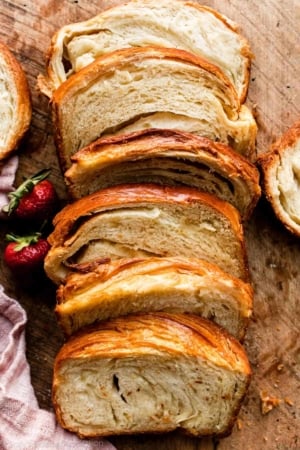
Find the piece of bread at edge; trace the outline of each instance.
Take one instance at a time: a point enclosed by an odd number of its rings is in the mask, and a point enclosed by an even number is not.
[[[272,145],[269,151],[258,158],[258,163],[262,169],[263,177],[263,187],[266,197],[270,203],[277,217],[288,230],[295,235],[300,236],[300,191],[299,187],[300,173],[300,121],[297,121]]]
[[[50,97],[53,90],[57,89],[62,82],[103,54],[123,48],[151,46],[168,47],[185,50],[203,57],[220,68],[230,80],[238,93],[241,103],[245,101],[248,88],[250,67],[252,54],[248,42],[238,31],[238,26],[217,11],[194,2],[170,0],[140,0],[129,2],[107,10],[84,22],[70,24],[63,27],[53,36],[47,56],[47,77],[40,80],[41,89]]]
[[[54,230],[48,238],[51,248],[45,260],[45,269],[50,279],[57,283],[61,283],[67,274],[79,265],[102,259],[118,259],[122,257],[167,256],[193,256],[217,264],[220,268],[236,277],[248,280],[248,270],[243,231],[239,213],[233,206],[209,194],[185,187],[166,187],[148,184],[142,185],[122,185],[98,191],[67,206],[58,213],[54,220]]]
[[[30,125],[32,112],[31,105],[31,101],[29,88],[25,74],[19,62],[7,46],[0,42],[0,84],[1,106],[0,122],[1,126],[0,149],[0,161],[5,159],[11,155],[18,147]]]
[[[122,259],[92,266],[90,270],[86,267],[87,272],[74,273],[67,277],[66,284],[59,287],[57,291],[57,303],[55,311],[60,325],[67,336],[88,325],[114,317],[127,315],[133,313],[160,311],[183,313],[194,313],[211,320],[224,328],[237,339],[243,339],[252,312],[253,292],[251,285],[227,274],[217,266],[196,258],[170,257],[153,257],[144,259]]]
[[[89,437],[145,433],[162,433],[178,429],[193,436],[226,435],[230,433],[249,385],[251,374],[249,362],[245,351],[239,342],[221,328],[209,321],[194,315],[158,313],[151,313],[117,318],[83,330],[69,339],[57,355],[54,366],[53,387],[53,403],[57,419],[63,428],[76,433],[81,437]]]
[[[256,123],[249,110],[249,120],[239,120],[240,104],[233,86],[219,69],[201,58],[180,50],[149,47],[145,48],[131,48],[118,51],[102,56],[67,80],[54,93],[51,102],[56,145],[63,172],[70,166],[70,158],[74,153],[108,132],[118,129],[142,116],[156,112],[169,112],[195,118],[202,124],[202,129],[214,140],[222,140],[222,136],[235,140],[236,128],[242,129],[242,134],[246,132],[244,154],[251,156],[253,149],[249,144],[256,135]],[[243,106],[244,112],[248,108]]]
[[[124,136],[118,136],[106,139],[102,138],[75,153],[72,159],[72,165],[65,175],[65,181],[73,198],[77,199],[101,189],[119,184],[148,182],[166,185],[186,185],[213,194],[235,206],[239,211],[243,220],[249,218],[260,196],[259,173],[255,165],[223,144],[214,142],[208,139],[177,131],[151,129]]]

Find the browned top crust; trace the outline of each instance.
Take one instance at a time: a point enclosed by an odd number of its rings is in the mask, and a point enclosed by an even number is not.
[[[156,312],[152,313],[131,315],[124,318],[117,318],[98,324],[87,327],[70,337],[57,356],[54,368],[56,372],[62,362],[70,358],[91,358],[98,356],[112,358],[121,358],[137,356],[147,350],[151,353],[151,349],[158,349],[174,355],[181,354],[188,356],[199,356],[229,370],[238,371],[250,376],[251,370],[245,351],[240,343],[222,328],[210,321],[192,314],[180,314]],[[145,336],[145,329],[152,331]]]
[[[233,337],[212,322],[191,314],[150,313],[130,315],[126,317],[113,319],[103,323],[83,329],[71,337],[60,350],[55,360],[53,383],[53,402],[57,419],[62,427],[77,433],[81,437],[90,437],[151,432],[166,432],[178,429],[194,436],[217,435],[227,435],[231,430],[250,382],[251,370],[245,350]],[[178,411],[184,411],[187,403],[192,403],[195,398],[195,409],[191,420],[178,420]],[[161,418],[153,417],[152,411],[161,410],[165,398],[170,398],[172,403]],[[159,387],[151,390],[151,406],[150,413],[143,400],[149,389],[149,379]],[[124,409],[130,412],[130,417],[120,421]],[[221,417],[214,416],[219,404],[222,409]],[[114,412],[113,418],[106,412],[112,408]],[[131,401],[124,405],[127,392]],[[111,380],[120,381],[117,388]],[[178,384],[183,388],[175,392]],[[122,384],[126,384],[126,389],[121,390]],[[206,390],[199,385],[205,384]]]
[[[10,154],[16,150],[30,125],[32,111],[31,104],[30,92],[27,80],[24,72],[20,64],[7,46],[0,42],[0,69],[2,82],[0,84],[0,90],[3,95],[1,108],[4,112],[1,116],[1,128],[0,155],[0,160],[7,158]]]
[[[147,258],[124,258],[99,264],[93,263],[87,263],[68,276],[65,284],[60,285],[57,291],[57,305],[55,311],[60,325],[66,336],[88,324],[103,321],[113,317],[122,316],[140,312],[166,311],[180,313],[193,313],[213,320],[239,339],[243,339],[252,311],[253,290],[250,284],[231,276],[222,270],[216,265],[198,258],[170,257],[151,257]]]
[[[57,214],[53,222],[55,229],[49,237],[50,244],[56,246],[63,245],[66,238],[77,220],[86,217],[103,210],[108,210],[116,206],[121,206],[126,204],[129,207],[141,203],[151,203],[156,204],[163,203],[188,205],[194,202],[202,202],[213,207],[229,219],[236,234],[241,241],[243,240],[243,229],[240,220],[240,216],[236,208],[212,195],[186,187],[177,187],[159,186],[152,184],[135,185],[122,185],[101,190],[80,199],[68,205]]]
[[[150,171],[152,158],[159,158],[158,168],[163,167],[163,178],[161,184],[179,184],[172,180],[177,165],[190,161],[190,175],[186,182],[184,177],[179,172],[174,178],[184,185],[189,185],[218,196],[232,204],[239,210],[243,220],[248,220],[260,196],[259,171],[248,159],[237,153],[227,146],[209,139],[180,131],[163,129],[148,129],[128,134],[99,139],[90,145],[75,153],[72,158],[73,164],[65,174],[65,178],[71,194],[76,199],[97,190],[121,183],[115,182],[113,174],[116,166],[121,165],[116,177],[124,179],[123,183],[132,182],[129,176],[134,180],[141,173],[142,182],[147,182],[147,175],[141,170],[149,164]],[[135,170],[134,174],[126,175],[124,164],[134,162],[135,166],[130,166],[130,170]],[[168,180],[168,167],[170,170],[170,180]],[[188,167],[183,167],[184,173],[188,170]],[[156,165],[154,165],[153,175],[155,175]],[[197,183],[197,174],[199,174],[199,180]]]
[[[183,50],[151,47],[120,49],[119,50],[100,57],[65,81],[54,93],[52,99],[52,111],[56,144],[63,172],[70,166],[70,158],[77,151],[109,131],[143,115],[163,110],[178,114],[180,109],[187,116],[192,95],[194,99],[193,107],[197,112],[193,111],[194,116],[202,114],[201,119],[209,121],[209,113],[213,115],[218,123],[218,127],[224,131],[231,124],[239,123],[241,106],[234,87],[219,68],[199,57]],[[251,114],[245,122],[251,134],[255,132]],[[196,84],[198,91],[194,93],[190,88]],[[164,99],[165,89],[169,89],[168,97]],[[162,87],[159,82],[160,75],[164,81]],[[114,102],[112,96],[119,94]]]
[[[94,82],[104,74],[108,74],[127,65],[147,59],[151,59],[158,60],[162,59],[181,62],[195,66],[214,76],[216,80],[222,87],[230,102],[229,108],[231,108],[233,117],[237,114],[240,108],[240,102],[236,92],[232,84],[224,74],[222,70],[205,59],[192,53],[183,50],[171,48],[162,48],[147,46],[149,47],[121,49],[100,57],[64,82],[53,94],[52,101],[55,111],[61,102],[66,102],[71,96],[75,95],[80,89],[84,89],[89,85]]]
[[[58,284],[64,282],[65,276],[79,264],[105,259],[118,259],[122,257],[137,257],[154,255],[161,256],[193,256],[200,257],[218,265],[224,270],[243,280],[250,280],[241,218],[236,208],[215,196],[187,187],[170,187],[151,184],[131,184],[129,185],[120,185],[95,192],[65,207],[54,219],[54,232],[48,237],[51,248],[45,260],[45,270],[49,277]]]

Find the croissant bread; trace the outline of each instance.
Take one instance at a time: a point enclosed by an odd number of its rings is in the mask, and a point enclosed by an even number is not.
[[[84,22],[70,24],[63,27],[53,36],[47,56],[47,77],[40,77],[40,86],[43,92],[50,96],[64,81],[103,54],[129,47],[135,47],[154,46],[176,48],[188,51],[204,58],[220,68],[226,75],[234,86],[242,104],[246,98],[249,81],[249,73],[252,56],[248,41],[238,32],[238,26],[219,12],[195,2],[171,0],[134,0],[105,11],[94,17]]]
[[[11,155],[16,150],[30,125],[32,111],[30,93],[28,83],[24,72],[19,62],[7,46],[0,42],[0,82],[1,110],[0,119],[1,125],[0,148],[0,161],[5,159]]]
[[[66,335],[70,335],[89,324],[115,317],[141,312],[164,311],[198,314],[217,323],[238,339],[243,339],[252,310],[252,301],[253,293],[251,285],[229,275],[214,265],[196,258],[170,257],[154,257],[145,259],[140,258],[130,259],[125,258],[96,265],[85,273],[73,273],[67,278],[66,283],[58,288],[57,295],[57,305],[55,311],[60,325]]]
[[[258,163],[262,170],[263,188],[267,198],[271,205],[277,217],[290,232],[300,237],[300,202],[299,198],[300,194],[299,186],[300,172],[300,121],[296,121],[271,147],[270,150],[258,158]]]
[[[249,384],[251,371],[245,351],[238,342],[221,328],[209,321],[194,315],[151,313],[117,318],[83,330],[69,339],[58,353],[55,361],[53,383],[53,403],[57,418],[62,427],[77,434],[81,437],[90,437],[154,432],[159,433],[179,429],[194,436],[217,435],[225,435],[230,432]]]
[[[201,137],[205,137],[217,142],[221,142],[229,146],[236,152],[246,157],[250,160],[254,162],[256,158],[256,139],[257,127],[251,111],[242,104],[239,114],[239,119],[236,121],[229,121],[224,117],[224,126],[220,123],[211,124],[204,119],[167,111],[163,112],[156,112],[138,117],[129,123],[123,125],[116,129],[103,133],[103,137],[109,137],[119,135],[127,135],[133,132],[144,130],[151,128],[175,130],[176,131],[181,130]]]
[[[86,263],[104,259],[118,259],[122,257],[177,256],[194,256],[216,264],[225,271],[239,278],[248,279],[248,270],[243,230],[239,213],[233,206],[211,195],[190,188],[178,187],[168,187],[149,184],[140,185],[122,185],[102,190],[78,200],[62,209],[54,219],[54,230],[48,239],[51,247],[45,260],[45,269],[50,279],[58,284],[63,282],[68,273]]]
[[[126,125],[139,119],[143,116],[159,112],[178,114],[195,119],[201,124],[202,134],[212,139],[228,142],[242,139],[237,145],[242,153],[252,158],[255,148],[256,126],[255,120],[246,106],[241,106],[234,87],[225,76],[222,71],[205,60],[182,50],[150,47],[124,49],[110,53],[99,58],[64,82],[54,93],[51,101],[56,144],[63,173],[71,164],[70,158],[74,153],[97,139],[106,133],[113,133]]]
[[[76,153],[72,158],[72,164],[70,168],[65,174],[66,183],[73,198],[77,199],[101,189],[119,184],[148,182],[169,185],[186,185],[213,194],[235,206],[239,211],[244,220],[249,218],[260,196],[259,173],[256,166],[226,146],[191,134],[178,131],[150,129],[121,136],[98,140]]]

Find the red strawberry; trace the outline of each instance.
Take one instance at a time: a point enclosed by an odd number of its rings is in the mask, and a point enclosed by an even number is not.
[[[53,184],[48,180],[46,180],[51,170],[42,170],[32,177],[27,179],[14,191],[9,194],[10,203],[3,208],[3,211],[13,218],[22,220],[26,222],[31,222],[41,224],[52,219],[57,210],[58,204],[58,198]]]
[[[42,238],[40,233],[36,233],[28,236],[17,236],[13,234],[8,234],[5,239],[10,242],[6,247],[4,253],[4,260],[7,265],[16,275],[31,276],[43,269],[43,265],[45,257],[50,247],[50,246],[46,239]]]

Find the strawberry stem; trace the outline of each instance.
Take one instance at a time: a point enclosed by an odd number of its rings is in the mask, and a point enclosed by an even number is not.
[[[20,236],[16,235],[13,233],[8,233],[5,237],[6,241],[10,242],[14,242],[18,244],[14,248],[15,251],[19,251],[28,246],[32,244],[33,244],[37,243],[42,233],[38,232],[31,235],[25,236]]]
[[[9,193],[8,195],[9,203],[2,208],[2,211],[7,213],[9,215],[17,208],[22,197],[33,190],[34,186],[49,176],[51,169],[43,169],[31,177],[25,180],[16,190]]]

